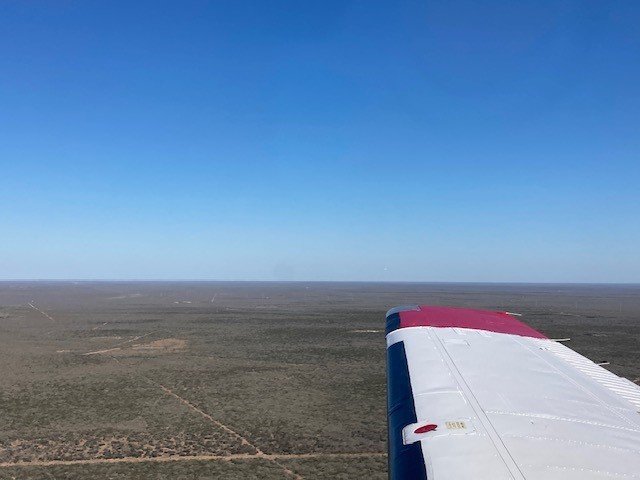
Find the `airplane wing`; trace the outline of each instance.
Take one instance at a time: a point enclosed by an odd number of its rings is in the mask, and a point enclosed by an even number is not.
[[[393,479],[464,480],[497,480],[506,479],[549,480],[640,479],[640,387],[628,380],[617,376],[563,345],[544,336],[507,313],[433,306],[410,306],[391,309],[387,314],[386,338],[387,342],[389,477]]]

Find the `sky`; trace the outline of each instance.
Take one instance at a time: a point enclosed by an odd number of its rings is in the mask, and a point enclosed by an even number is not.
[[[421,0],[346,0],[36,1],[0,1],[0,279],[136,279],[517,282],[640,282],[640,3],[636,0],[441,1]]]

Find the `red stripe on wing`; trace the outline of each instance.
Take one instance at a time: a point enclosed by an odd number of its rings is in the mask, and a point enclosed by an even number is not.
[[[400,328],[416,327],[420,326],[465,328],[537,338],[548,338],[541,333],[521,322],[508,313],[461,308],[434,306],[420,306],[418,310],[408,310],[400,312]]]

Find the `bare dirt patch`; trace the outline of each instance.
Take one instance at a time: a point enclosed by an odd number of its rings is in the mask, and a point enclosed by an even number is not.
[[[97,355],[123,356],[140,355],[153,355],[180,352],[186,348],[187,341],[183,339],[173,338],[167,338],[146,343],[134,344],[126,346],[103,349],[85,353],[84,356]]]
[[[132,294],[128,294],[109,297],[108,296],[107,300],[119,300],[131,298],[138,298],[144,296],[140,293],[134,293]]]
[[[142,344],[135,344],[131,346],[131,350],[138,350],[142,351],[147,350],[155,351],[159,350],[164,351],[169,351],[169,352],[181,350],[185,348],[187,343],[186,340],[175,338],[168,338]]]
[[[116,336],[101,336],[89,337],[87,340],[91,342],[109,341],[112,340],[120,340],[124,337],[115,335]]]

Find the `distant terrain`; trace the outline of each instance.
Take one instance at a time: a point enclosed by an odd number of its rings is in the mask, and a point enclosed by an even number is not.
[[[552,338],[571,338],[567,345],[593,360],[610,362],[609,370],[640,383],[640,285],[414,284],[410,283],[86,282],[0,282],[0,479],[53,478],[160,478],[164,479],[223,478],[386,479],[386,418],[384,313],[390,307],[403,304],[436,304],[511,311],[523,314],[522,320]]]

